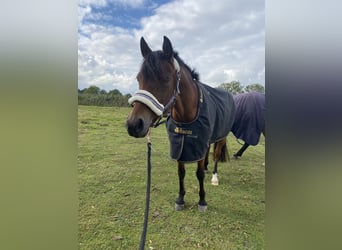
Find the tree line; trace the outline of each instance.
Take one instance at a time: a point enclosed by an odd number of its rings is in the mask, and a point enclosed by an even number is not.
[[[122,107],[129,106],[128,101],[132,94],[123,95],[119,90],[115,89],[108,92],[103,90],[96,86],[90,86],[89,88],[81,89],[83,90],[78,89],[78,105],[105,106],[117,106]],[[255,91],[258,92],[265,93],[265,89],[263,85],[257,83],[244,86],[238,81],[232,81],[232,82],[220,84],[218,87],[226,90],[233,94],[235,94]]]
[[[90,86],[89,88],[81,89],[83,90],[78,89],[78,104],[81,105],[102,106],[118,106],[120,107],[129,106],[128,101],[128,100],[131,96],[131,94],[129,94],[123,95],[119,90],[115,89],[108,92],[104,90],[101,90],[99,87],[95,86]]]

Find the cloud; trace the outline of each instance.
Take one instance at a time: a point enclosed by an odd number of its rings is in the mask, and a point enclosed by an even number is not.
[[[155,7],[151,14],[140,19],[140,28],[129,28],[101,24],[100,22],[84,22],[84,17],[93,15],[92,6],[100,7],[115,3],[133,10],[158,6],[150,1],[101,1],[81,0],[79,8],[79,84],[81,88],[94,84],[104,89],[108,90],[116,88],[125,93],[133,93],[137,88],[135,77],[139,69],[142,59],[140,53],[139,40],[142,35],[153,50],[161,49],[163,35],[167,35],[182,59],[192,67],[196,68],[200,75],[202,81],[212,86],[217,86],[221,83],[237,80],[243,84],[258,83],[264,84],[265,78],[265,50],[264,42],[265,38],[264,23],[264,1],[221,0],[211,4],[203,0],[182,0],[174,1]],[[98,11],[96,19],[102,19]]]

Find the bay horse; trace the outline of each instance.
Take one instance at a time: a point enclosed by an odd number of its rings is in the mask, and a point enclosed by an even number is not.
[[[170,143],[170,154],[172,159],[178,161],[179,193],[175,203],[175,210],[182,210],[184,205],[185,188],[184,184],[185,172],[185,163],[197,162],[197,169],[196,174],[199,184],[199,198],[198,207],[199,211],[206,211],[207,205],[204,186],[205,166],[208,162],[209,147],[211,143],[215,143],[214,157],[215,165],[213,173],[214,183],[217,178],[217,167],[218,161],[225,161],[227,153],[226,138],[232,126],[235,112],[235,107],[232,95],[226,91],[212,88],[200,82],[198,73],[193,70],[179,57],[178,53],[174,51],[170,40],[164,35],[162,50],[152,51],[142,36],[140,40],[140,48],[143,59],[137,78],[139,89],[128,101],[133,107],[126,120],[127,131],[129,135],[138,138],[146,136],[150,128],[158,125],[161,118],[167,116],[166,126]]]
[[[258,144],[262,132],[265,137],[265,113],[266,109],[265,104],[265,94],[257,92],[246,92],[248,93],[237,94],[233,96],[236,109],[234,122],[231,130],[235,137],[244,141],[243,146],[233,155],[235,159],[239,159],[247,148],[251,145],[255,146]]]

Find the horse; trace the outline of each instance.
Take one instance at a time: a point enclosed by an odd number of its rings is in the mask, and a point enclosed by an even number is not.
[[[254,146],[258,144],[260,139],[261,133],[265,136],[265,94],[257,92],[249,92],[245,93],[239,94],[234,95],[234,101],[236,108],[235,117],[233,125],[231,131],[237,139],[240,139],[244,141],[243,146],[233,155],[235,159],[239,159],[245,151],[250,145]]]
[[[126,120],[127,131],[129,135],[137,138],[146,137],[151,127],[159,126],[161,118],[166,116],[166,127],[170,144],[170,155],[172,159],[177,161],[178,165],[179,193],[175,203],[175,211],[184,210],[184,197],[186,192],[184,182],[186,172],[184,163],[197,162],[197,169],[196,174],[199,184],[199,195],[198,210],[202,212],[207,211],[207,203],[205,199],[204,179],[205,175],[205,164],[208,164],[209,145],[215,143],[214,157],[215,165],[213,173],[214,183],[217,178],[217,165],[219,161],[225,161],[227,153],[226,138],[232,126],[235,113],[235,106],[232,94],[222,90],[218,90],[199,82],[199,74],[188,66],[179,56],[177,51],[174,51],[169,37],[163,36],[162,50],[152,51],[142,36],[140,40],[140,48],[143,59],[137,78],[139,89],[128,101],[133,107]]]

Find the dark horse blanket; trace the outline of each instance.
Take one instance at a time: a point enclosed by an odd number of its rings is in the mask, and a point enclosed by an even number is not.
[[[195,120],[189,123],[178,123],[172,119],[171,115],[168,117],[166,125],[170,143],[170,154],[172,159],[184,162],[192,162],[202,160],[205,156],[210,144],[226,137],[231,129],[234,120],[235,112],[235,107],[233,97],[230,93],[224,90],[213,88],[204,84],[197,82],[199,97],[198,112]]]
[[[246,93],[234,95],[234,100],[236,108],[235,119],[234,123],[231,130],[235,137],[242,140],[250,145],[257,145],[259,141],[261,133],[265,127],[265,94],[260,93],[256,92],[250,92]]]

